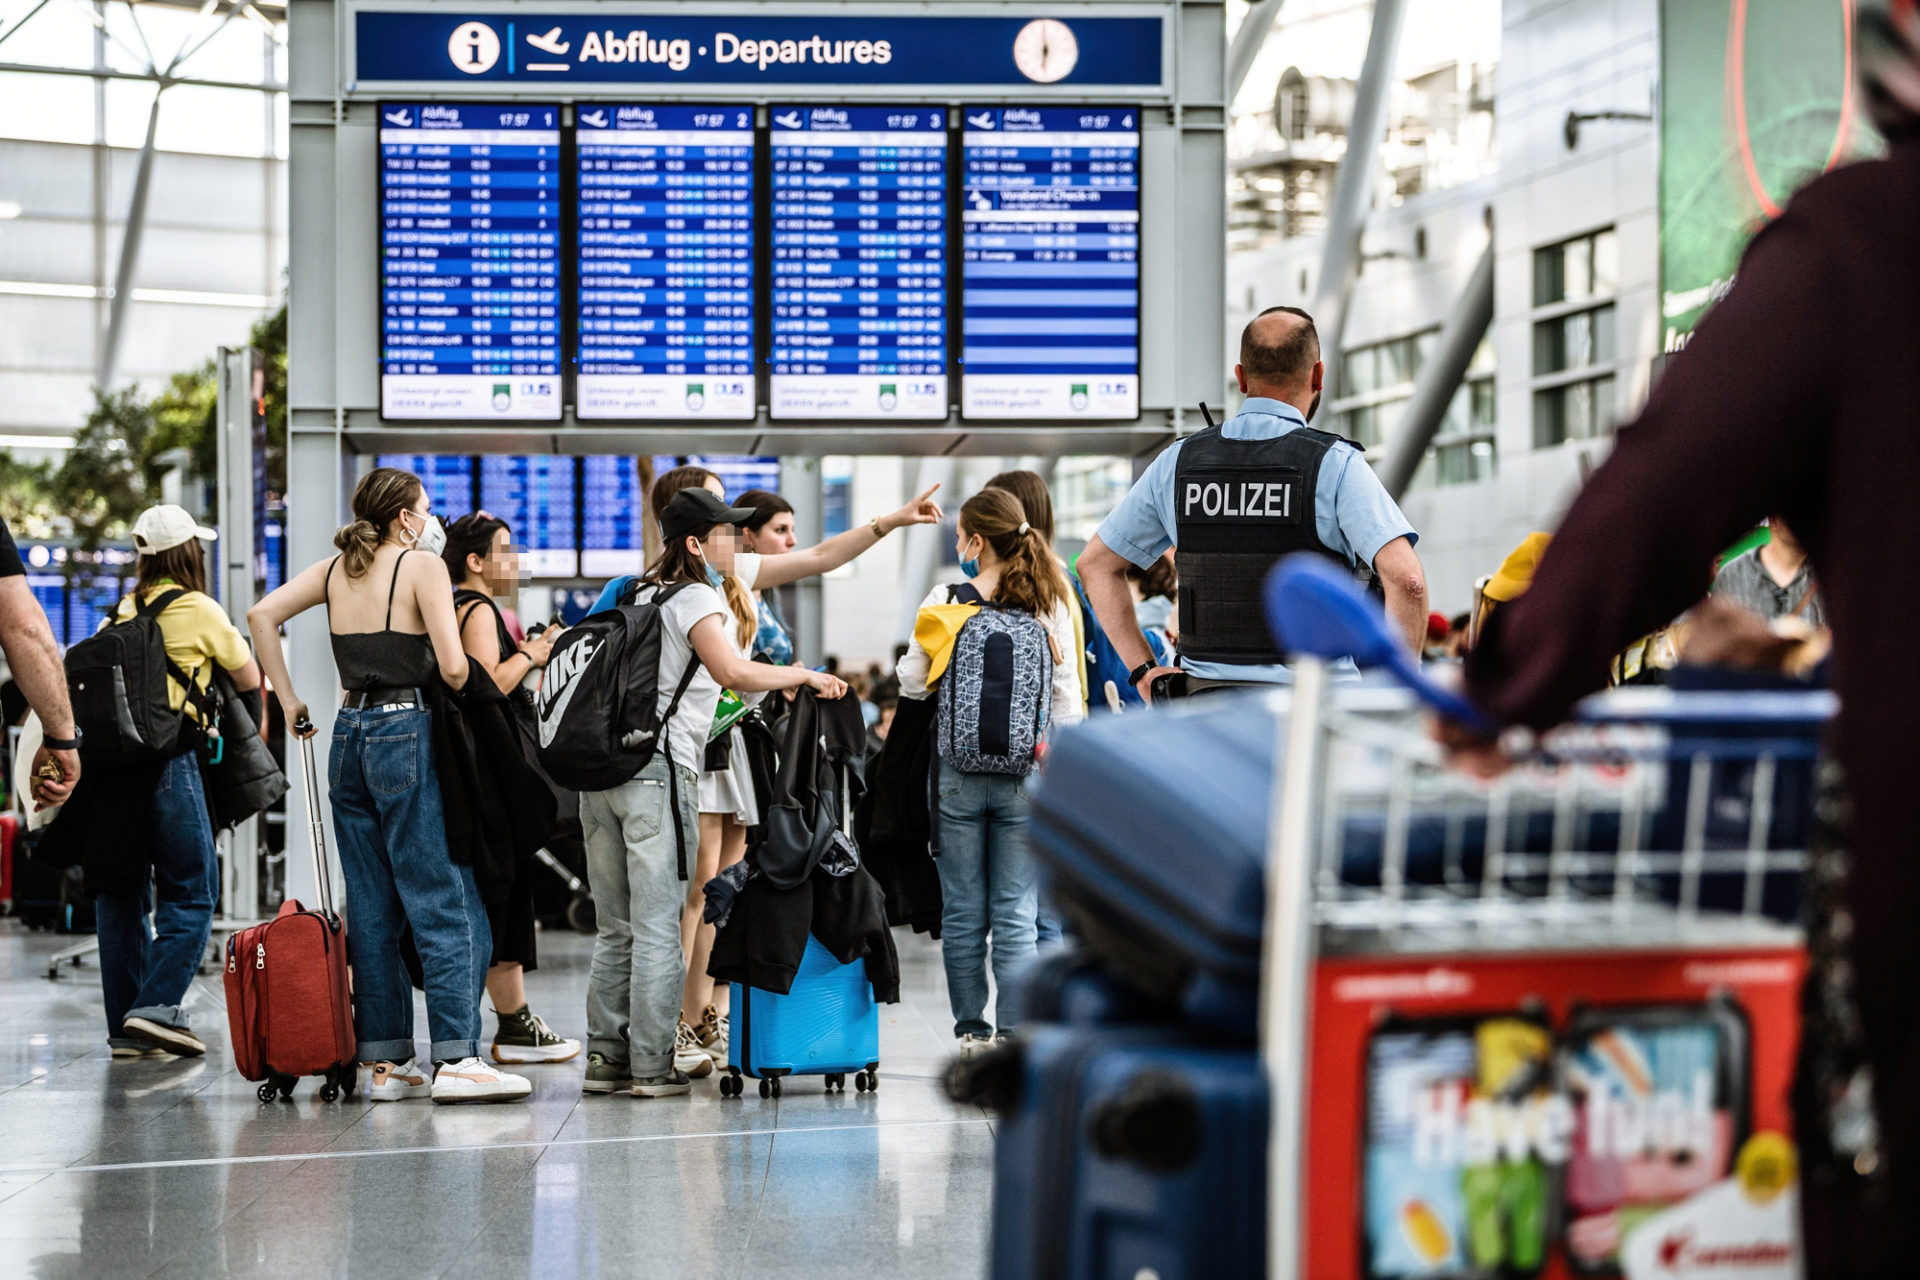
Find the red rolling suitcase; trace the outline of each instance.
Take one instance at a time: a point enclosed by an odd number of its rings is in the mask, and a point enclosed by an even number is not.
[[[310,738],[300,739],[321,909],[310,910],[289,898],[272,921],[234,934],[227,943],[225,983],[232,1046],[238,1068],[245,1078],[262,1082],[257,1094],[262,1102],[291,1097],[299,1076],[323,1075],[320,1097],[329,1102],[354,1091],[356,1035],[353,1024],[344,923],[335,911]]]

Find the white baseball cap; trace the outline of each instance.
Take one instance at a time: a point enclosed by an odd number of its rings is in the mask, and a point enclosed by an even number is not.
[[[142,555],[151,555],[180,546],[194,538],[211,541],[218,537],[216,530],[198,524],[188,512],[178,505],[164,504],[147,509],[136,519],[132,534],[137,551]]]

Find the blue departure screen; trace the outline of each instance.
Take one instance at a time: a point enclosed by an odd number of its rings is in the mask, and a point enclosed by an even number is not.
[[[582,547],[580,572],[587,577],[601,577],[640,572],[644,566],[644,520],[648,518],[645,496],[640,486],[638,460],[632,456],[595,456],[582,459]]]
[[[697,455],[688,458],[688,464],[704,467],[718,476],[730,501],[740,494],[754,489],[779,493],[780,458],[776,457],[725,455]]]
[[[963,415],[970,418],[1135,419],[1139,402],[1139,122],[1136,108],[969,108],[964,113],[964,291],[962,373]]]
[[[945,110],[937,107],[794,107],[770,108],[773,189],[772,330],[770,413],[774,418],[945,419],[947,412],[945,189],[947,142]]]
[[[473,476],[475,463],[469,455],[377,455],[375,465],[411,472],[420,479],[427,494],[430,512],[446,523],[474,510]]]
[[[483,456],[480,460],[480,507],[509,523],[513,542],[524,549],[524,567],[533,577],[571,577],[576,575],[578,530],[575,496],[575,461],[572,457],[551,455]]]
[[[388,418],[445,420],[560,419],[562,408],[560,354],[560,128],[556,106],[383,103],[381,111],[383,306],[382,415]]]
[[[751,106],[666,106],[599,104],[577,108],[578,175],[579,329],[577,416],[582,419],[749,418],[755,417],[753,273],[754,114]]]

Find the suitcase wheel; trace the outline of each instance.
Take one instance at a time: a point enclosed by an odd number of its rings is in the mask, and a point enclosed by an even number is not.
[[[270,1103],[274,1100],[279,1087],[270,1079],[257,1087],[256,1096],[261,1103]]]
[[[597,933],[597,920],[594,900],[590,893],[583,892],[575,894],[568,904],[566,910],[567,923],[578,933],[589,935]]]
[[[719,1081],[719,1091],[723,1098],[737,1098],[741,1096],[743,1088],[742,1077],[737,1069],[730,1068],[728,1074],[722,1076]]]
[[[776,1098],[780,1097],[782,1092],[780,1078],[764,1078],[759,1081],[759,1093],[762,1098],[772,1097]]]
[[[837,1090],[844,1093],[846,1077],[844,1073],[827,1073],[824,1078],[826,1089],[830,1092]]]
[[[876,1092],[878,1087],[877,1064],[857,1073],[854,1078],[856,1090],[860,1092]]]

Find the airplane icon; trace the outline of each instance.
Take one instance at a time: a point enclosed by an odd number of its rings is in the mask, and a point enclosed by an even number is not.
[[[386,122],[402,127],[410,127],[413,122],[409,109],[403,108],[397,111],[383,113]]]
[[[605,111],[597,110],[595,111],[582,113],[580,117],[581,121],[595,128],[604,128],[608,125]]]
[[[990,130],[995,128],[995,122],[991,113],[984,113],[980,116],[968,116],[968,124],[983,130]]]
[[[786,114],[773,117],[775,123],[790,129],[799,129],[801,125],[801,119],[798,112],[790,112]]]
[[[556,26],[542,35],[528,34],[526,38],[528,44],[547,53],[557,56],[566,54],[570,48],[570,44],[559,39],[563,28]]]

